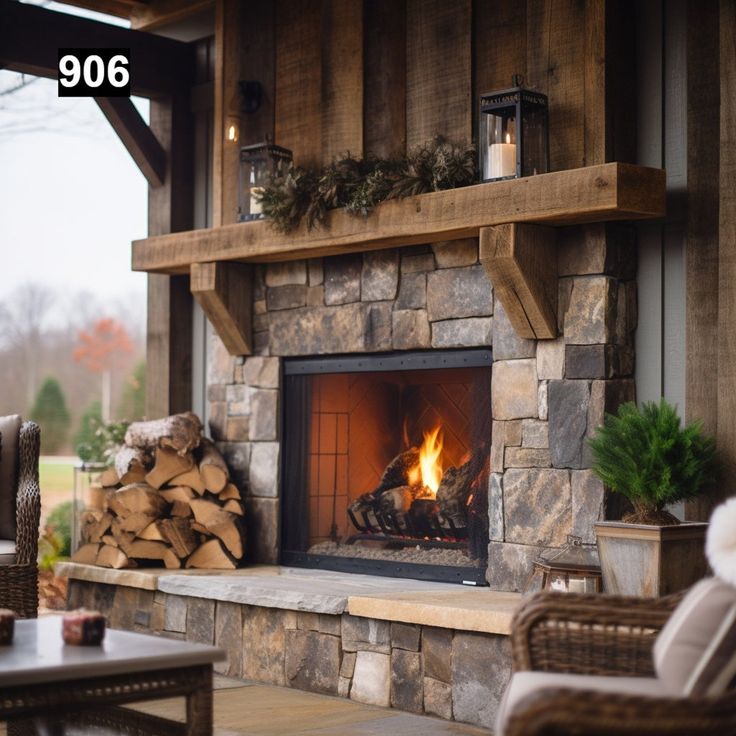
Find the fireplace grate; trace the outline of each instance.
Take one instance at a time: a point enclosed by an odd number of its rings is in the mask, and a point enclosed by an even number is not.
[[[349,538],[346,543],[351,544],[359,540],[384,541],[403,546],[413,546],[419,544],[426,547],[458,549],[466,547],[467,527],[457,527],[450,516],[442,518],[444,523],[440,523],[440,516],[436,513],[425,513],[437,505],[432,499],[421,499],[414,502],[408,513],[384,510],[376,505],[369,510],[363,509],[357,514],[349,507],[348,514],[354,526],[360,533]]]

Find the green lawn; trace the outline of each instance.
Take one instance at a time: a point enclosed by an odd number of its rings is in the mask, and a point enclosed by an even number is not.
[[[74,463],[67,458],[57,458],[50,456],[41,457],[39,468],[42,509],[42,519],[58,504],[73,499],[74,479]]]

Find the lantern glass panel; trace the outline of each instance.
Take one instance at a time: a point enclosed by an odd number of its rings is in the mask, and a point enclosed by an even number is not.
[[[482,176],[484,180],[492,180],[508,178],[513,178],[517,176],[517,142],[516,129],[517,125],[516,106],[497,109],[482,115],[481,143],[482,163]]]
[[[545,107],[525,105],[522,117],[522,137],[523,141],[522,154],[522,176],[530,176],[548,172],[547,134],[547,112]]]

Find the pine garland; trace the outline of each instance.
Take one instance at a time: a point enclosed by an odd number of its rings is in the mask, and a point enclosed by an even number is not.
[[[466,186],[477,182],[477,172],[475,148],[464,143],[455,143],[439,136],[431,141],[415,148],[406,155],[383,159],[370,155],[363,158],[355,158],[349,153],[317,172],[290,165],[287,170],[277,175],[264,189],[259,197],[263,213],[277,230],[286,233],[297,227],[304,217],[309,230],[324,224],[328,210],[342,208],[354,215],[367,216],[376,205],[385,200]]]
[[[715,445],[713,439],[705,435],[699,422],[694,422],[682,428],[676,409],[662,398],[661,403],[647,402],[640,409],[633,403],[622,404],[616,415],[607,414],[601,427],[589,442],[594,458],[592,469],[607,487],[628,497],[636,512],[623,519],[636,523],[677,523],[676,519],[664,510],[665,506],[697,495],[714,480],[715,462]]]

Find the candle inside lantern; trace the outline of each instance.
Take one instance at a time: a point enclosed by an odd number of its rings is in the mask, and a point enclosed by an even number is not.
[[[260,200],[260,197],[263,192],[264,188],[260,187],[251,186],[250,191],[250,204],[249,213],[251,217],[262,215],[262,204]]]
[[[484,178],[488,179],[501,178],[515,175],[516,171],[516,145],[510,142],[510,134],[506,133],[506,143],[498,143],[489,145],[488,168]]]

